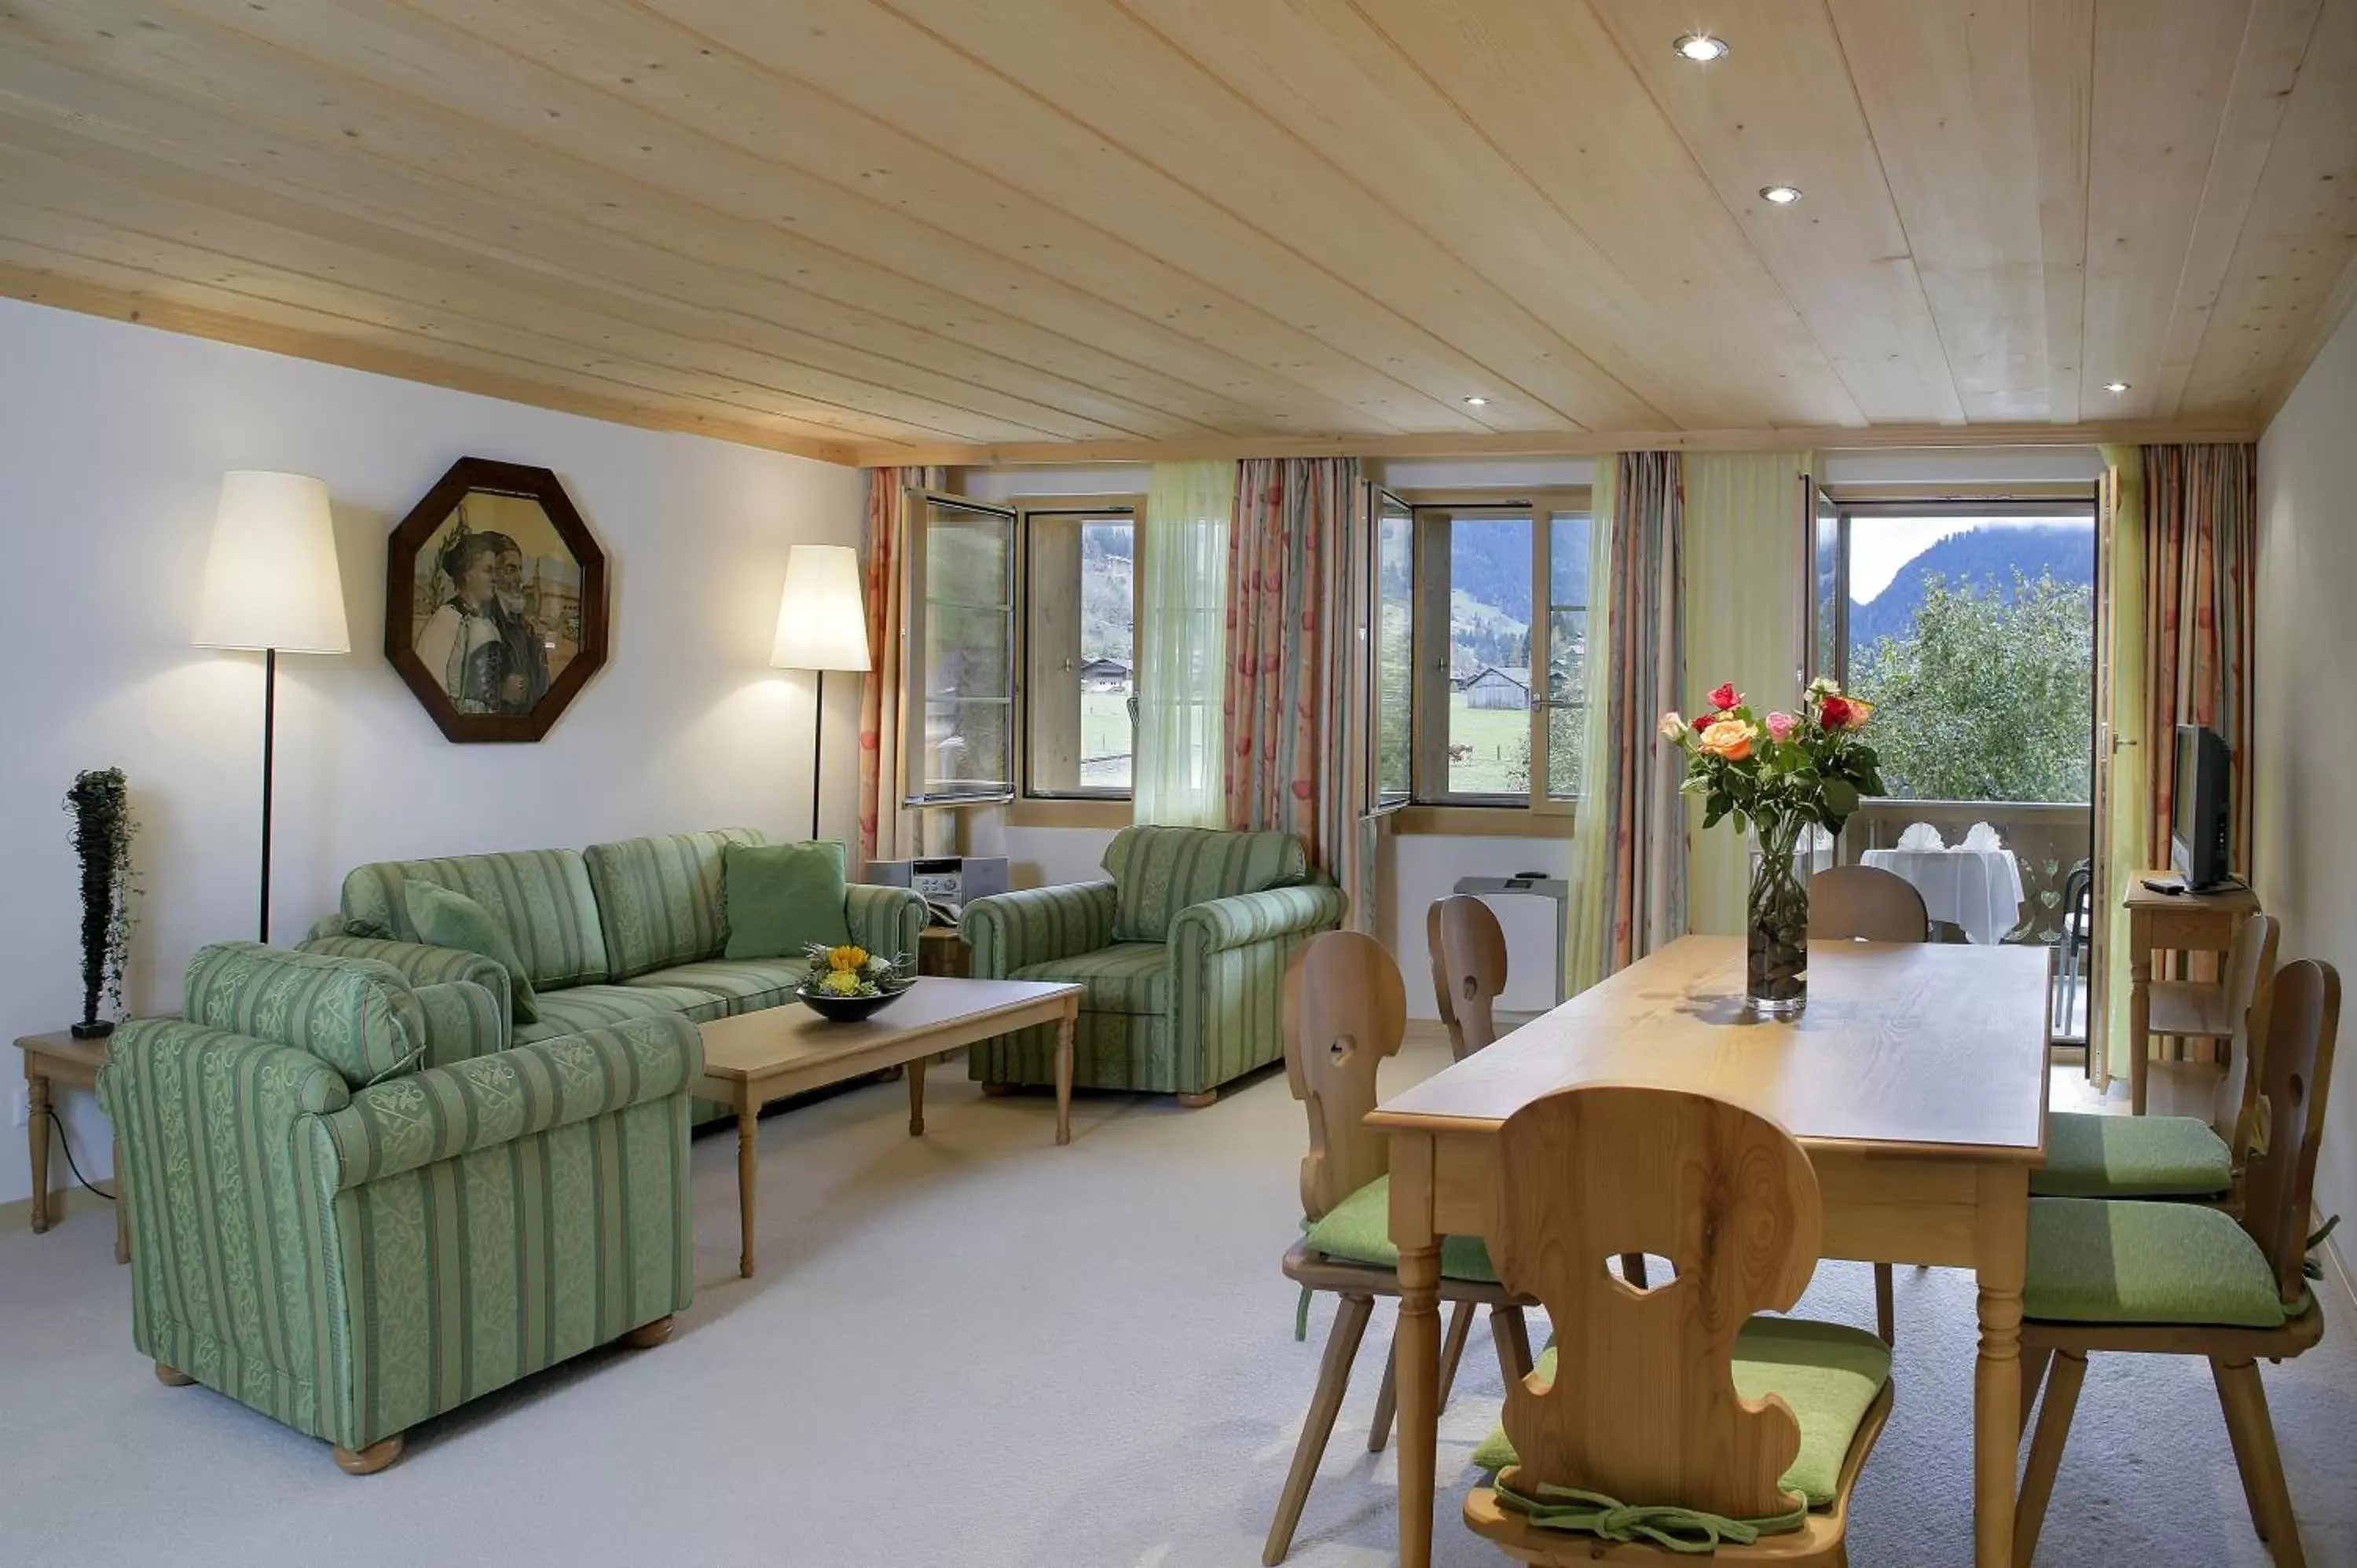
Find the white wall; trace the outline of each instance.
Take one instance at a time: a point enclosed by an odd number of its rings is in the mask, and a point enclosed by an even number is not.
[[[857,542],[866,501],[861,472],[701,438],[641,431],[0,299],[0,988],[9,1036],[60,1028],[79,1013],[76,868],[59,801],[78,769],[120,765],[129,779],[144,887],[125,998],[135,1011],[173,1010],[188,956],[205,941],[254,935],[260,756],[261,657],[190,647],[198,582],[222,470],[251,467],[317,475],[332,495],[353,653],[340,657],[280,660],[274,930],[289,943],[334,902],[345,869],[382,857],[591,843],[640,833],[747,822],[777,835],[808,832],[811,678],[766,668],[787,548],[794,540]],[[554,468],[609,558],[612,596],[610,659],[541,744],[454,746],[445,741],[382,654],[386,534],[453,460],[471,454]],[[828,685],[826,832],[850,836],[856,780],[857,678],[837,675]],[[106,1122],[85,1096],[69,1111],[75,1156],[93,1176],[108,1169]],[[0,1203],[29,1193],[25,1140],[0,1126]]]
[[[2283,920],[2282,957],[2322,959],[2337,966],[2347,983],[2357,983],[2357,744],[2330,696],[2339,673],[2357,665],[2357,619],[2350,614],[2350,596],[2357,587],[2357,315],[2344,320],[2262,437],[2258,467],[2259,526],[2255,628],[2255,734],[2252,764],[2255,843],[2252,881],[2263,907]],[[2357,1217],[2357,1052],[2349,1048],[2357,1012],[2344,1015],[2341,1073],[2330,1089],[2316,1185],[2319,1208]],[[2342,1256],[2357,1257],[2344,1238]]]

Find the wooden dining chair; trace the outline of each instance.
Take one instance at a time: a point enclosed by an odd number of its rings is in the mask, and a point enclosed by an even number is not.
[[[1930,918],[1921,893],[1903,877],[1878,868],[1850,865],[1815,872],[1810,881],[1810,939],[1921,944],[1928,939]],[[1886,1343],[1895,1344],[1895,1289],[1892,1265],[1882,1262],[1873,1265],[1878,1327]]]
[[[1674,1562],[1676,1553],[1715,1550],[1715,1559],[1737,1563],[1840,1564],[1854,1485],[1892,1405],[1889,1347],[1863,1329],[1755,1313],[1790,1308],[1806,1289],[1822,1245],[1818,1180],[1803,1149],[1774,1122],[1731,1104],[1677,1090],[1598,1085],[1557,1091],[1514,1112],[1497,1134],[1501,1227],[1492,1242],[1503,1279],[1544,1304],[1556,1340],[1533,1374],[1509,1384],[1501,1427],[1474,1457],[1496,1476],[1467,1497],[1466,1523],[1521,1562],[1546,1564]],[[1669,1260],[1671,1279],[1639,1291],[1610,1273],[1607,1258],[1632,1248]]]
[[[1448,1032],[1454,1059],[1460,1060],[1493,1042],[1498,1035],[1492,1009],[1508,979],[1508,954],[1503,933],[1493,911],[1479,897],[1457,895],[1432,901],[1427,909],[1427,941],[1438,1014]]]
[[[1921,893],[1904,878],[1880,868],[1845,865],[1818,871],[1810,877],[1810,937],[1813,940],[1851,940],[1885,942],[1922,942],[1928,938],[1929,916]]]
[[[1361,932],[1340,931],[1319,934],[1303,948],[1286,975],[1282,1002],[1283,1036],[1288,1086],[1308,1112],[1309,1147],[1299,1171],[1306,1234],[1284,1257],[1283,1272],[1308,1291],[1334,1294],[1340,1299],[1308,1412],[1265,1546],[1263,1563],[1275,1565],[1286,1557],[1348,1386],[1351,1370],[1376,1299],[1398,1296],[1397,1251],[1389,1235],[1389,1138],[1363,1122],[1377,1101],[1379,1063],[1397,1051],[1405,1029],[1405,989],[1398,968],[1381,943]],[[1500,1284],[1480,1237],[1450,1237],[1442,1246],[1440,1297],[1452,1307],[1439,1369],[1439,1402],[1444,1405],[1469,1330],[1473,1306],[1487,1305],[1501,1373],[1510,1382],[1531,1369],[1531,1354],[1522,1299]],[[1390,1425],[1393,1358],[1388,1358],[1371,1448],[1380,1448]]]
[[[2035,1198],[2030,1205],[2021,1338],[2025,1394],[2046,1382],[2016,1515],[2015,1564],[2026,1568],[2032,1559],[2091,1355],[2097,1351],[2201,1356],[2209,1360],[2253,1523],[2279,1568],[2305,1564],[2257,1361],[2296,1357],[2319,1341],[2324,1309],[2309,1290],[2306,1270],[2314,1172],[2324,1118],[2337,1030],[2341,984],[2331,965],[2304,960],[2285,967],[2274,979],[2262,1078],[2265,1136],[2244,1177],[2241,1217],[2204,1205],[2059,1197]]]
[[[2233,1025],[2222,1059],[2201,1062],[2163,1060],[2147,1064],[2161,1102],[2202,1107],[2201,1114],[2119,1115],[2093,1112],[2049,1112],[2047,1164],[2030,1175],[2032,1195],[2233,1202],[2256,1129],[2257,1097],[2268,1046],[2279,922],[2266,914],[2254,914],[2238,929],[2220,982]]]

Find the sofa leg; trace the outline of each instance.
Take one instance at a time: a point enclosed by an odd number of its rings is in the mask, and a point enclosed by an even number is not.
[[[1219,1090],[1215,1088],[1200,1093],[1179,1093],[1175,1098],[1180,1107],[1189,1110],[1199,1110],[1211,1105],[1218,1098]]]
[[[366,1476],[382,1470],[400,1457],[405,1444],[405,1434],[394,1434],[365,1447],[356,1453],[341,1447],[333,1448],[333,1460],[345,1473],[355,1476]]]
[[[196,1381],[192,1377],[161,1361],[156,1361],[154,1365],[155,1375],[159,1382],[169,1387],[181,1387],[192,1385]]]
[[[675,1321],[673,1316],[667,1315],[631,1330],[620,1337],[619,1343],[626,1348],[633,1349],[649,1349],[662,1344],[672,1336]]]

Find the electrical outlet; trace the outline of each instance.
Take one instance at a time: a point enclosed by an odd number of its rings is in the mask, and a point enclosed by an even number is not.
[[[15,1127],[21,1129],[28,1126],[31,1111],[29,1086],[18,1086],[12,1096],[12,1122]]]

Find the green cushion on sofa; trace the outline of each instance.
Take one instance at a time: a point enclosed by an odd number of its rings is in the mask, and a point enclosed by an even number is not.
[[[384,928],[398,940],[418,940],[404,907],[404,884],[422,880],[468,896],[500,920],[536,987],[547,989],[607,979],[609,961],[600,929],[599,912],[582,854],[567,849],[515,852],[366,865],[349,872],[342,886],[341,910],[348,921]]]
[[[796,993],[809,969],[809,961],[799,957],[789,959],[729,961],[713,960],[653,971],[623,983],[630,988],[686,989],[711,995],[725,1004],[726,1015],[732,1016],[796,1002]]]
[[[2050,1197],[2030,1203],[2023,1314],[2031,1318],[2115,1324],[2192,1324],[2276,1327],[2287,1316],[2264,1253],[2239,1223],[2221,1211],[2197,1205]]]
[[[2107,1114],[2056,1112],[2049,1114],[2047,1165],[2030,1175],[2030,1191],[2039,1196],[2093,1197],[2206,1197],[2227,1192],[2233,1184],[2229,1148],[2206,1122],[2191,1117]]]
[[[1781,1479],[1785,1488],[1803,1494],[1811,1508],[1828,1508],[1835,1498],[1840,1473],[1865,1415],[1889,1379],[1890,1348],[1869,1332],[1846,1326],[1803,1319],[1763,1316],[1752,1317],[1738,1336],[1734,1348],[1733,1378],[1740,1396],[1754,1402],[1773,1391],[1792,1408],[1800,1426],[1801,1448]],[[1492,1474],[1516,1462],[1516,1455],[1501,1424],[1475,1450],[1473,1464]],[[1535,1370],[1543,1378],[1553,1378],[1557,1352],[1551,1347],[1540,1356]],[[1675,1504],[1676,1499],[1646,1499],[1650,1502]]]
[[[726,937],[723,957],[729,960],[802,959],[810,944],[845,945],[852,940],[845,912],[847,850],[841,841],[812,841],[777,845],[726,845],[722,853]]]
[[[414,879],[403,884],[404,908],[420,940],[425,944],[475,953],[499,964],[509,976],[511,1015],[514,1023],[526,1026],[536,1021],[535,993],[526,968],[501,923],[473,898],[429,882]]]
[[[597,977],[619,982],[661,968],[722,956],[726,930],[723,852],[728,844],[760,844],[763,835],[752,829],[723,829],[639,838],[588,846],[584,857],[610,964],[610,974]]]
[[[1388,1233],[1388,1176],[1362,1187],[1308,1228],[1305,1239],[1309,1248],[1338,1260],[1395,1269],[1399,1254]],[[1446,1278],[1493,1283],[1498,1278],[1481,1237],[1452,1235],[1443,1238],[1441,1271]]]
[[[1068,957],[1012,969],[1008,978],[1029,981],[1081,983],[1085,990],[1082,1006],[1090,1011],[1133,1015],[1162,1015],[1169,1009],[1172,969],[1172,949],[1163,942],[1125,942]]]
[[[334,1068],[354,1090],[414,1070],[426,1052],[427,1019],[406,976],[382,962],[274,949],[255,942],[214,943],[196,952],[183,980],[183,1012],[186,1022],[301,1050]]]

